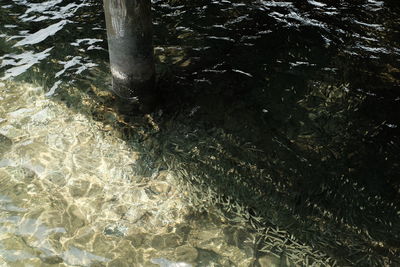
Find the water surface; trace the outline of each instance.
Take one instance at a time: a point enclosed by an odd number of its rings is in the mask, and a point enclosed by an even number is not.
[[[400,8],[396,1],[191,1],[153,1],[154,40],[160,93],[165,101],[162,108],[147,118],[137,114],[129,118],[117,112],[111,95],[104,21],[101,2],[56,0],[45,2],[0,0],[0,132],[1,222],[0,261],[12,266],[53,264],[87,266],[103,265],[114,266],[151,265],[152,258],[179,261],[199,266],[266,266],[285,262],[300,265],[398,266],[400,233],[399,134],[400,69],[399,20]]]

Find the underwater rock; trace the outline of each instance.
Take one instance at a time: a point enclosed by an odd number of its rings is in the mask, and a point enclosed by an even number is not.
[[[0,135],[0,156],[1,156],[10,149],[13,143],[11,139],[1,134]]]
[[[201,266],[234,266],[230,261],[226,259],[221,255],[211,250],[198,248],[197,250],[199,254],[197,263]]]
[[[164,182],[157,182],[151,186],[151,189],[152,191],[157,193],[158,194],[166,194],[171,190],[171,186],[168,183]]]
[[[273,255],[265,255],[257,259],[259,265],[262,267],[280,267],[281,262],[280,258],[277,257]]]
[[[122,237],[125,236],[128,229],[125,226],[116,224],[117,225],[110,225],[105,228],[103,232],[105,235],[109,235],[118,237]]]
[[[84,250],[79,249],[75,247],[70,247],[68,250],[62,253],[62,258],[65,263],[70,265],[81,266],[91,266],[96,263],[105,263],[110,261],[110,259],[99,256],[96,255],[91,253]]]
[[[53,184],[58,186],[61,187],[66,185],[67,181],[65,176],[66,175],[60,172],[52,172],[46,176],[46,180],[47,180]]]
[[[83,197],[85,196],[90,186],[90,182],[88,181],[82,180],[78,180],[72,182],[69,188],[69,193],[70,193],[72,197],[76,198]]]
[[[63,262],[63,259],[60,257],[56,255],[50,255],[52,256],[39,257],[42,261],[43,263],[48,264],[58,264]]]
[[[166,259],[162,258],[154,258],[156,259],[151,259],[151,262],[155,264],[157,264],[161,267],[192,267],[192,265],[187,263],[181,262],[176,262],[170,261]]]
[[[179,236],[176,235],[171,233],[172,234],[162,235],[155,235],[152,240],[151,242],[151,246],[156,249],[160,250],[160,249],[177,247],[177,246],[181,245],[181,241],[179,237]]]
[[[180,261],[187,262],[195,262],[198,257],[198,252],[196,248],[188,246],[181,246],[176,248],[175,253],[176,258]]]

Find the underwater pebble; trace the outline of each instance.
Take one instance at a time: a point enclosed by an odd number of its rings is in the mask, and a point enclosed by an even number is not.
[[[89,181],[81,180],[75,180],[77,181],[73,181],[69,188],[69,192],[73,198],[86,196],[85,195],[90,185]]]
[[[147,212],[146,210],[139,207],[132,207],[126,212],[125,216],[127,220],[131,223],[135,223],[141,219]]]
[[[263,267],[280,267],[281,260],[277,257],[273,255],[266,255],[261,257],[257,260],[260,266]]]
[[[154,258],[156,259],[151,259],[151,262],[155,264],[157,264],[161,267],[192,267],[192,265],[187,263],[181,262],[176,262],[170,261],[166,259],[162,258]]]
[[[58,264],[63,262],[63,259],[61,257],[54,255],[52,256],[40,257],[40,258],[43,263],[50,264]]]
[[[169,248],[171,248],[179,246],[181,242],[180,238],[177,235],[173,234],[168,234],[166,235],[155,235],[153,238],[151,242],[151,246],[156,249]]]
[[[46,179],[52,183],[61,187],[66,185],[67,182],[66,179],[65,175],[59,172],[53,172],[55,173],[50,173],[50,174],[46,176]]]
[[[164,182],[159,182],[151,186],[151,188],[154,192],[161,193],[166,193],[170,192],[171,188],[171,187],[168,183]]]
[[[221,231],[223,230],[217,229],[209,229],[211,230],[202,231],[197,234],[197,238],[201,240],[209,240],[215,238],[221,238]]]
[[[11,139],[1,134],[0,135],[0,156],[4,153],[11,149],[11,147],[13,143]]]
[[[198,252],[197,249],[189,246],[179,246],[181,247],[177,247],[175,251],[175,255],[177,260],[185,262],[195,262],[198,256]]]

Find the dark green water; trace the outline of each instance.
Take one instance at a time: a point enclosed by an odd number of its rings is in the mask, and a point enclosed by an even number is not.
[[[146,138],[121,125],[121,131],[126,141],[143,150],[140,160],[145,167],[137,170],[138,175],[159,168],[175,170],[187,188],[191,189],[193,203],[232,212],[227,217],[234,219],[238,216],[247,219],[261,235],[258,257],[270,252],[280,256],[287,254],[290,259],[306,266],[317,261],[319,251],[331,266],[335,260],[339,266],[399,266],[400,231],[400,4],[396,1],[238,1],[172,1],[153,1],[154,42],[159,74],[159,92],[165,102],[160,111],[152,115],[160,130],[145,129]],[[0,85],[10,81],[38,84],[46,89],[48,98],[79,111],[82,101],[79,92],[93,100],[96,106],[108,105],[108,100],[97,96],[95,90],[106,91],[110,86],[107,64],[108,59],[101,2],[56,0],[46,2],[21,0],[17,1],[0,0]],[[287,237],[279,237],[280,244],[269,238],[268,229],[274,229],[271,236],[277,238],[277,227],[285,231]],[[302,250],[293,240],[309,246],[317,252],[297,253]],[[136,126],[143,122],[139,115],[124,122]],[[101,110],[92,113],[94,120],[102,120]],[[0,143],[0,155],[10,145]],[[1,97],[8,92],[0,87]]]

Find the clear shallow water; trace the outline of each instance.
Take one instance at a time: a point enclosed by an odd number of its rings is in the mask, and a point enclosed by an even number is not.
[[[7,83],[3,88],[8,92],[0,100],[3,120],[0,126],[1,145],[0,176],[0,237],[0,262],[6,266],[49,266],[54,263],[63,266],[152,266],[151,262],[157,259],[183,261],[189,266],[196,262],[201,266],[225,264],[248,265],[252,260],[253,248],[252,235],[238,227],[223,224],[218,218],[191,218],[190,206],[178,189],[172,172],[165,170],[138,176],[134,170],[139,155],[111,129],[46,97],[42,89],[28,84]],[[230,241],[239,235],[240,241]]]
[[[207,266],[246,266],[288,259],[301,265],[315,264],[373,266],[396,266],[399,252],[399,103],[399,5],[394,1],[322,1],[290,2],[258,1],[250,3],[237,1],[154,2],[155,42],[159,76],[159,89],[165,100],[164,108],[150,118],[124,118],[113,111],[112,97],[107,93],[109,82],[102,4],[95,1],[50,1],[42,3],[2,0],[0,11],[0,72],[1,78],[0,115],[0,145],[2,188],[2,237],[1,258],[9,265],[33,264],[39,266],[48,263],[85,266],[96,264],[115,266],[138,264],[150,265],[151,258],[162,258]],[[215,219],[185,218],[192,208],[216,211]],[[248,221],[257,232],[238,230],[226,221],[226,217],[231,220]],[[183,225],[189,225],[190,234],[180,232]],[[162,190],[152,199],[154,185]],[[230,211],[224,215],[217,210]]]

